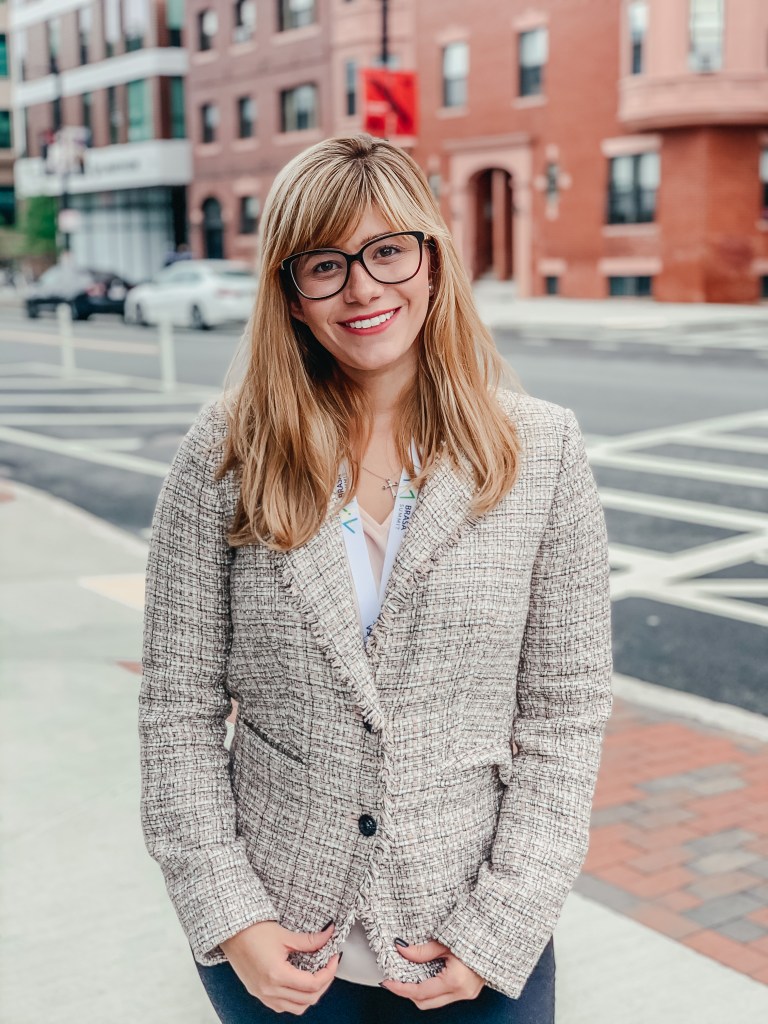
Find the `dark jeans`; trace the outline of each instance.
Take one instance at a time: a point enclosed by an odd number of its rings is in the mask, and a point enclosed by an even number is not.
[[[204,966],[195,961],[195,965],[210,1000],[222,1024],[264,1024],[278,1020],[289,1020],[295,1017],[313,1024],[413,1024],[424,1021],[425,1017],[436,1024],[555,1024],[555,964],[553,940],[551,938],[518,999],[513,1000],[486,985],[475,1000],[464,1000],[430,1010],[421,1010],[411,1000],[375,986],[352,983],[339,978],[335,979],[316,1005],[311,1006],[301,1015],[288,1012],[278,1013],[266,1007],[255,997],[250,995],[229,963]]]

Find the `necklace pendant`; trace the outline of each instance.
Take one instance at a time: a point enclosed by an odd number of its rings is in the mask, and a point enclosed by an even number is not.
[[[385,483],[381,489],[383,490],[388,488],[390,491],[392,497],[395,498],[397,494],[397,489],[398,485],[388,478],[387,478]]]

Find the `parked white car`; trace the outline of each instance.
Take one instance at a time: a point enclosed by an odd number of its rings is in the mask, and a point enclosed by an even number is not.
[[[168,318],[175,325],[206,329],[233,321],[243,323],[251,316],[258,280],[247,263],[221,259],[199,260],[181,260],[161,270],[149,281],[144,282],[130,290],[125,300],[125,322],[149,325]]]

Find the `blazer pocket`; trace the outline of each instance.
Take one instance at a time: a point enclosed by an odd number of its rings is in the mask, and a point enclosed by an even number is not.
[[[252,721],[242,714],[238,713],[238,717],[241,721],[244,727],[256,738],[274,751],[300,765],[305,766],[306,762],[302,757],[279,741],[274,738],[261,728],[255,725]]]

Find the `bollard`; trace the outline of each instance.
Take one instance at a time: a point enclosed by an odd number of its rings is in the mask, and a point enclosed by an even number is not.
[[[59,303],[57,307],[57,315],[59,327],[59,333],[61,348],[61,364],[63,377],[71,377],[75,375],[76,369],[71,307],[66,303]]]
[[[172,320],[166,316],[159,320],[159,339],[162,389],[167,392],[175,390],[176,386],[175,359]]]

